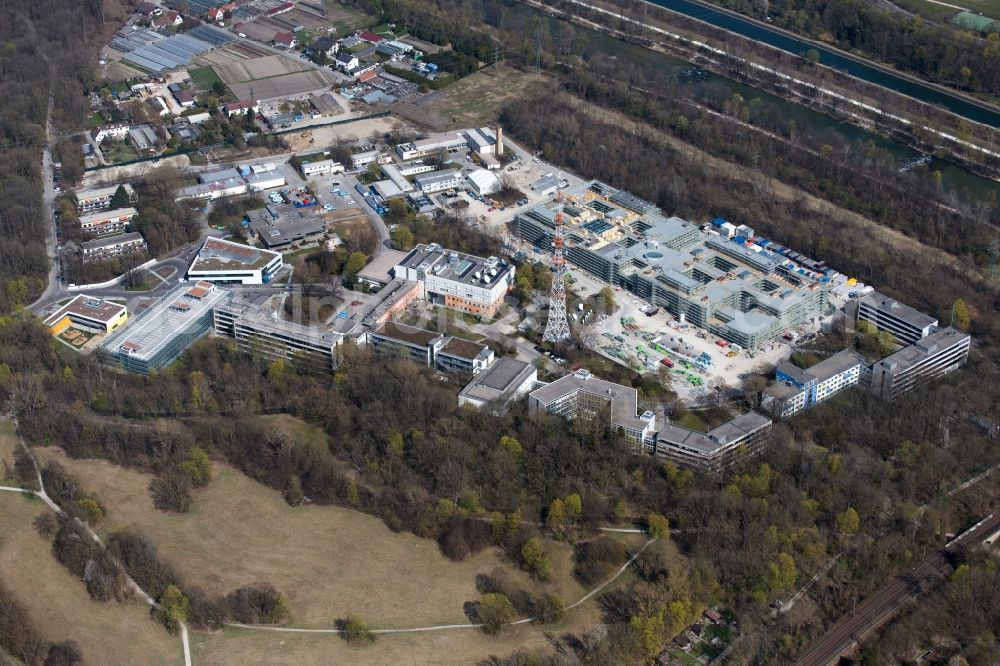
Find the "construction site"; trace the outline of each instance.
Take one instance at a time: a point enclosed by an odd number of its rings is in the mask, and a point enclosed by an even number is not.
[[[597,317],[583,332],[595,350],[640,371],[675,373],[694,394],[720,384],[736,385],[741,377],[764,363],[775,363],[791,352],[790,342],[818,331],[832,316],[854,282],[822,263],[756,235],[752,228],[717,219],[700,227],[677,217],[668,217],[652,204],[597,180],[571,188],[557,182],[553,199],[517,214],[510,225],[523,250],[547,262],[551,248],[554,278],[568,270],[569,282],[580,297],[612,287],[619,311]],[[546,340],[554,343],[568,336],[562,332],[565,306],[557,285],[553,287]]]

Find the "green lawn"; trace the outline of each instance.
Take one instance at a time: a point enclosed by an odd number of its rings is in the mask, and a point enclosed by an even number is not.
[[[984,15],[1000,21],[1000,0],[965,0],[962,2],[955,2],[951,4],[967,7],[971,12],[980,12]]]
[[[121,162],[136,159],[137,155],[131,145],[126,141],[121,141],[115,143],[111,150],[104,151],[104,155],[108,162]]]
[[[893,0],[893,3],[909,11],[939,22],[946,22],[953,15],[957,13],[957,10],[925,0]]]
[[[708,428],[708,424],[700,415],[695,412],[689,411],[680,418],[673,421],[675,424],[688,429],[700,432],[707,432]]]
[[[389,27],[388,24],[381,24],[371,28],[371,32],[372,32],[387,39],[393,40],[396,39],[396,36]]]
[[[221,79],[211,66],[207,66],[199,68],[187,70],[194,83],[196,88],[200,92],[206,92],[211,90],[216,83],[223,83]]]
[[[87,119],[85,125],[86,129],[94,129],[100,125],[106,123],[105,117],[100,113],[95,112],[90,115]]]

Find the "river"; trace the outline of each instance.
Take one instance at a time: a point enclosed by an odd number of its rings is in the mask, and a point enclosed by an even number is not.
[[[761,90],[715,74],[708,74],[695,81],[681,85],[695,87],[694,98],[712,93],[711,88],[725,88],[727,95],[740,94],[748,104],[758,99],[756,115],[779,119],[786,126],[792,121],[799,136],[835,146],[846,145],[855,153],[867,151],[871,145],[891,155],[898,167],[921,157],[921,153],[903,144],[848,123],[838,121],[823,113],[783,99]],[[586,61],[601,56],[615,58],[645,71],[644,78],[674,82],[681,80],[692,67],[690,63],[574,24],[577,37],[587,44],[581,57]],[[927,177],[924,170],[941,172],[943,186],[967,201],[991,200],[1000,203],[1000,182],[979,176],[949,161],[933,159],[930,163],[912,171],[914,178]],[[551,35],[561,35],[559,25],[565,21],[544,14],[518,2],[510,8],[512,12],[526,17],[537,16],[547,22]]]

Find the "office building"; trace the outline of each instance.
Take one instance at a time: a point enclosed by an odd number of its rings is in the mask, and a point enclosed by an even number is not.
[[[192,199],[213,200],[219,198],[244,194],[248,191],[247,182],[241,177],[231,177],[221,180],[216,180],[185,187],[178,189],[177,200]]]
[[[367,342],[376,352],[400,355],[418,364],[434,368],[446,373],[477,374],[488,367],[493,361],[493,352],[486,345],[409,326],[392,322],[387,322],[367,334]]]
[[[635,389],[600,379],[585,370],[578,370],[555,381],[534,390],[529,394],[528,401],[529,414],[534,415],[541,412],[557,415],[569,419],[580,417],[607,420],[609,427],[620,429],[629,440],[645,447],[651,446],[655,431],[655,415],[650,411],[639,414],[637,410],[637,393]]]
[[[263,208],[248,211],[245,216],[246,223],[261,244],[270,249],[281,248],[295,242],[315,240],[324,234],[326,229],[325,221],[313,207],[300,208],[286,207],[279,208],[275,205],[269,205]]]
[[[652,448],[647,446],[647,451],[669,459],[679,464],[711,473],[716,473],[760,452],[769,443],[772,421],[759,413],[751,411],[734,418],[704,433],[688,429],[669,422],[656,434],[655,443]]]
[[[467,144],[468,149],[481,155],[492,155],[496,153],[497,138],[496,134],[488,127],[464,130],[464,134],[467,140]]]
[[[785,418],[824,400],[844,389],[857,385],[869,366],[864,357],[852,350],[845,349],[806,369],[802,369],[788,362],[784,362],[777,367],[776,372],[777,383],[766,389],[763,394],[761,406],[776,416]]]
[[[386,249],[377,255],[357,274],[356,279],[365,283],[372,287],[381,289],[392,281],[392,270],[406,257],[406,253],[395,250]]]
[[[229,291],[207,282],[180,283],[147,309],[106,338],[99,348],[101,357],[106,362],[133,373],[147,374],[151,371],[162,369],[179,357],[189,346],[213,328],[213,306],[232,295]]]
[[[257,285],[268,283],[283,266],[282,254],[217,238],[209,237],[205,242],[192,262],[187,274],[187,279],[216,283],[233,283]]]
[[[861,297],[858,302],[857,317],[858,321],[868,321],[880,330],[891,332],[898,342],[903,345],[909,345],[928,335],[939,324],[936,319],[898,301],[877,292],[872,292]]]
[[[320,175],[345,172],[345,168],[342,163],[329,159],[309,162],[302,162],[300,167],[303,178],[308,178],[316,175]]]
[[[534,365],[509,357],[502,357],[487,368],[474,376],[458,395],[459,406],[470,405],[479,408],[492,405],[501,410],[522,397],[534,388],[537,381],[537,369]]]
[[[739,237],[728,239],[713,231],[703,230],[677,217],[664,217],[653,204],[594,180],[567,192],[562,202],[551,201],[514,216],[513,227],[515,234],[541,248],[551,247],[557,213],[564,214],[565,253],[568,261],[608,284],[622,287],[658,307],[662,307],[679,319],[747,348],[757,348],[792,327],[814,321],[826,310],[832,271],[808,270],[794,261],[767,249],[768,240]]]
[[[277,314],[255,305],[241,303],[232,297],[216,305],[214,309],[214,330],[217,335],[234,338],[242,351],[273,359],[290,361],[301,371],[331,372],[336,366],[336,349],[344,336],[325,327],[308,326],[284,320]]]
[[[261,172],[259,173],[252,173],[244,177],[248,187],[248,191],[252,192],[260,192],[269,189],[285,186],[287,181],[280,172]]]
[[[118,257],[145,253],[147,249],[146,242],[138,232],[132,232],[99,238],[93,240],[85,241],[80,244],[81,256],[84,263],[108,260]]]
[[[424,174],[417,175],[414,180],[417,188],[425,194],[429,194],[450,189],[456,189],[462,187],[463,181],[462,172],[459,170],[448,170],[444,171],[436,171]]]
[[[103,187],[75,192],[78,213],[88,213],[94,211],[109,209],[112,200],[119,187],[123,187],[129,198],[130,203],[136,202],[136,194],[130,183],[123,183]]]
[[[422,297],[435,304],[488,318],[493,318],[513,283],[515,271],[514,266],[496,257],[483,258],[447,250],[436,244],[415,246],[393,270],[394,277],[419,282]]]
[[[468,139],[460,132],[449,132],[413,142],[396,145],[396,151],[401,160],[406,161],[426,157],[454,149],[467,147]]]
[[[380,154],[378,150],[370,150],[356,153],[351,156],[352,164],[352,169],[355,171],[359,171],[365,168],[370,164],[378,161]]]
[[[867,382],[872,393],[887,400],[891,400],[912,390],[921,384],[959,368],[967,361],[971,340],[970,335],[949,327],[942,329],[932,329],[930,333],[912,344],[873,364]]]
[[[102,211],[81,215],[79,219],[81,230],[84,234],[93,235],[100,235],[123,231],[138,214],[135,208],[128,207],[112,210]]]
[[[399,193],[411,192],[414,188],[413,184],[404,176],[399,167],[391,163],[382,165],[381,169],[383,173],[398,189]]]
[[[97,331],[101,333],[110,333],[122,325],[128,318],[126,305],[82,294],[75,297],[43,321],[55,336],[72,326],[79,327]]]

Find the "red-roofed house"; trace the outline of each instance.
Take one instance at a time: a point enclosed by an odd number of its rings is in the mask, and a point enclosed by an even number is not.
[[[363,40],[371,43],[376,44],[384,40],[383,38],[376,34],[369,31],[363,31],[359,34],[359,38]]]
[[[290,11],[295,8],[294,2],[286,2],[281,5],[267,12],[267,16],[273,16]]]
[[[286,31],[287,32],[280,32],[275,35],[272,42],[275,46],[282,46],[286,48],[293,48],[297,43],[294,34]]]
[[[223,106],[223,110],[227,117],[231,117],[234,115],[243,115],[252,111],[255,115],[259,110],[259,101],[242,100],[236,103],[230,103]]]
[[[174,11],[168,11],[165,16],[166,21],[166,25],[181,25],[183,22],[183,18],[178,12]]]
[[[224,11],[220,8],[211,8],[207,11],[207,15],[210,20],[215,21],[224,20]]]

